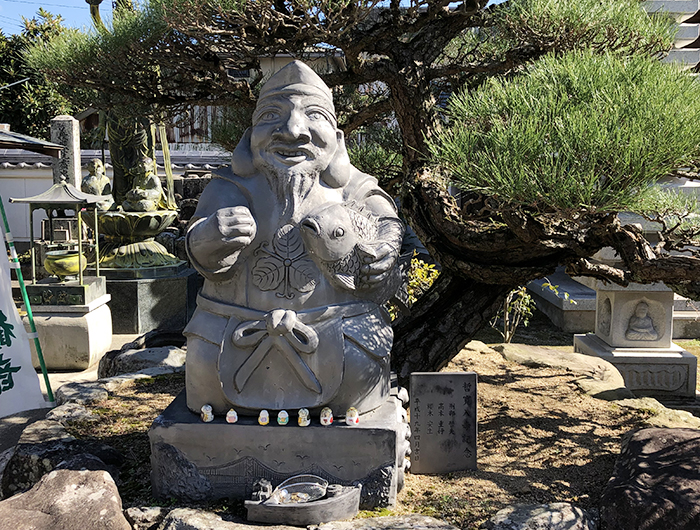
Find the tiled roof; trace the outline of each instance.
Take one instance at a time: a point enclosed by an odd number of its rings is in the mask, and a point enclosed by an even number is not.
[[[8,130],[0,130],[0,147],[9,148],[8,150],[28,150],[49,155],[57,154],[63,149],[61,145],[56,144]]]
[[[231,153],[223,151],[195,151],[171,151],[171,162],[173,169],[203,169],[212,170],[230,164]],[[19,149],[0,149],[0,169],[38,169],[51,167],[53,163],[52,157],[34,153]],[[81,150],[81,165],[85,167],[92,158],[101,158],[103,153],[99,150]],[[157,166],[163,169],[163,159],[162,152],[157,151]],[[107,167],[111,167],[109,151],[105,155]]]

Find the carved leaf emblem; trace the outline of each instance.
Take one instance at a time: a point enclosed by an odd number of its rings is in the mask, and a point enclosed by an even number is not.
[[[315,271],[315,267],[312,261],[308,259],[299,259],[299,260],[292,262],[289,268],[289,281],[292,287],[302,293],[313,291],[316,285]]]
[[[299,230],[295,227],[289,224],[287,224],[280,228],[276,234],[273,243],[276,253],[284,259],[291,259],[293,260],[301,257],[305,252],[303,241]]]
[[[261,290],[266,291],[278,289],[282,286],[282,290],[276,295],[287,298],[293,298],[294,294],[290,292],[290,289],[305,293],[313,291],[317,282],[317,270],[315,265],[307,256],[303,241],[298,228],[288,224],[280,228],[275,235],[271,245],[264,241],[256,251],[256,254],[265,253],[257,261],[252,271],[252,282]]]
[[[257,287],[264,291],[276,289],[281,283],[284,278],[284,272],[282,264],[278,258],[269,255],[261,257],[257,262],[252,272],[252,281]]]

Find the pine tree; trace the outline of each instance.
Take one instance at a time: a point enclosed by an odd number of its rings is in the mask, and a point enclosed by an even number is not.
[[[440,369],[499,310],[508,292],[565,264],[571,272],[612,279],[621,283],[663,280],[685,294],[700,295],[700,262],[696,257],[669,255],[693,241],[697,233],[690,223],[695,207],[681,197],[645,193],[653,182],[700,157],[697,129],[700,85],[656,61],[671,48],[674,32],[671,19],[645,13],[638,0],[514,0],[488,6],[486,0],[420,0],[379,2],[375,0],[152,0],[148,6],[116,22],[112,32],[67,35],[32,50],[31,64],[102,108],[125,105],[143,112],[175,110],[192,103],[253,105],[260,78],[249,81],[229,77],[229,69],[256,69],[262,56],[287,53],[302,59],[312,51],[342,52],[347,69],[324,74],[328,86],[336,87],[344,132],[396,127],[399,149],[382,146],[393,158],[390,181],[406,216],[443,270],[435,285],[414,305],[411,315],[396,321],[393,364],[402,379],[412,371]],[[664,244],[653,249],[635,226],[621,226],[615,214],[622,210],[668,214]],[[606,245],[617,249],[625,263],[619,269],[594,263],[588,258]],[[450,183],[461,187],[459,201],[447,191]],[[454,93],[447,112],[438,103]],[[655,110],[652,115],[640,111],[640,106]],[[376,150],[364,159],[378,159]]]

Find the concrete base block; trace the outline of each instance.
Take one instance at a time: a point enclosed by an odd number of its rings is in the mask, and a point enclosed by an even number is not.
[[[593,334],[574,335],[574,351],[585,354],[599,357],[612,363],[621,373],[625,381],[625,386],[639,396],[648,396],[662,398],[671,396],[684,397],[694,397],[696,393],[697,367],[697,358],[673,343],[670,348],[613,348]]]
[[[112,295],[111,305],[114,332],[118,334],[142,334],[155,329],[176,331],[184,328],[194,310],[197,284],[197,273],[192,269],[186,269],[176,275],[169,277],[126,279],[107,279],[107,292]]]
[[[557,328],[573,333],[582,333],[594,331],[595,327],[596,294],[594,290],[576,281],[561,271],[557,271],[546,279],[535,280],[529,283],[527,287],[536,304],[537,308],[547,316]],[[542,286],[547,282],[556,287],[556,292],[550,288]]]
[[[107,302],[111,299],[109,295],[105,295],[86,306],[39,306],[33,316],[47,370],[69,370],[82,371],[97,363],[109,349],[112,341],[112,316]],[[30,341],[32,353],[32,361],[35,368],[40,366],[34,345],[34,341]],[[25,316],[24,321],[25,329],[30,332],[28,320]]]
[[[352,485],[356,482],[362,483],[361,510],[395,505],[397,492],[403,485],[404,462],[407,446],[408,425],[402,418],[403,408],[394,394],[380,408],[361,416],[360,425],[350,426],[337,422],[330,426],[322,426],[316,417],[308,427],[297,427],[295,411],[290,411],[290,425],[258,425],[257,418],[241,416],[236,424],[228,424],[221,416],[207,424],[187,409],[184,390],[154,422],[149,432],[151,452],[153,494],[158,497],[197,501],[220,499],[250,499],[257,479],[266,478],[275,487],[286,479],[299,474],[313,474],[328,480],[330,484]]]

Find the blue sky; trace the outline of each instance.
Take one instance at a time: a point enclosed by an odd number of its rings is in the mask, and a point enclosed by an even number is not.
[[[22,16],[29,19],[33,18],[40,7],[56,15],[62,15],[65,26],[81,28],[92,24],[89,13],[89,7],[85,0],[0,0],[0,28],[4,34],[8,35],[21,32],[22,26]],[[101,14],[106,23],[111,17],[111,0],[104,0],[101,5]],[[500,3],[505,0],[492,0],[492,3]]]
[[[61,15],[66,26],[80,28],[91,25],[89,6],[84,0],[0,0],[0,29],[7,35],[21,32],[22,26],[22,16],[29,19],[34,18],[40,7],[56,15]],[[111,17],[111,0],[104,0],[101,6],[102,18],[106,20]]]

